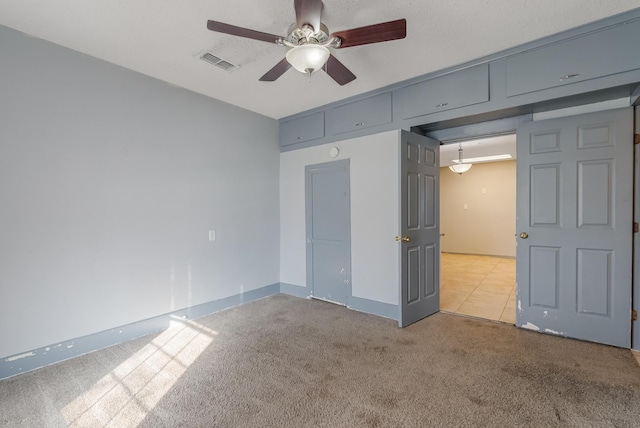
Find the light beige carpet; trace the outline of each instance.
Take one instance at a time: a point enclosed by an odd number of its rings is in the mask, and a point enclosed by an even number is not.
[[[630,351],[520,330],[508,325],[443,314],[438,314],[401,330],[393,322],[322,302],[279,295],[176,326],[160,334],[149,336],[0,382],[0,425],[11,427],[83,426],[208,427],[317,427],[542,426],[611,427],[640,426],[640,371]]]

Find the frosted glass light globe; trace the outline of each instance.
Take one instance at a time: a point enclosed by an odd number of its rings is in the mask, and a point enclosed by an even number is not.
[[[286,55],[287,60],[296,70],[309,75],[322,67],[328,59],[330,55],[329,49],[323,46],[310,44],[306,44],[291,48]]]

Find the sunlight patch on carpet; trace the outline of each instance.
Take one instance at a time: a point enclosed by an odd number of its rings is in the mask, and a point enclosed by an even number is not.
[[[137,426],[156,405],[212,341],[217,332],[193,321],[176,320],[171,322],[171,326],[152,341],[101,379],[92,387],[63,408],[61,413],[69,426]]]

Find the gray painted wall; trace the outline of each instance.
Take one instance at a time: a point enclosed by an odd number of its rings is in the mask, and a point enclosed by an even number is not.
[[[253,290],[279,281],[279,168],[278,125],[276,121],[164,83],[0,26],[0,279],[0,358],[199,304]],[[212,68],[211,84],[224,84],[224,73]],[[208,242],[209,229],[216,229],[216,242]]]

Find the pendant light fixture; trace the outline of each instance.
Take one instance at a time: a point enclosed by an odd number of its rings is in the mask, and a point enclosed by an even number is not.
[[[465,172],[466,172],[471,168],[472,164],[470,163],[463,163],[463,150],[460,142],[459,146],[458,153],[459,154],[458,163],[450,166],[449,167],[450,170],[459,175],[461,175]]]

